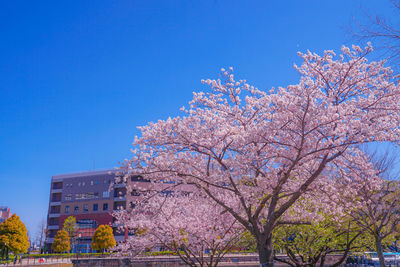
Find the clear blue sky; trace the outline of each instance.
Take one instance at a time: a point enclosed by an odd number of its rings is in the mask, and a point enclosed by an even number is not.
[[[37,224],[47,213],[51,175],[97,169],[112,168],[129,155],[134,136],[138,134],[136,127],[147,123],[179,114],[178,110],[190,100],[193,91],[204,90],[199,80],[216,77],[221,67],[233,66],[238,77],[244,78],[261,88],[297,83],[298,76],[291,66],[298,60],[296,52],[310,50],[320,52],[326,49],[338,50],[343,43],[350,43],[344,29],[354,17],[362,19],[361,7],[372,13],[376,12],[394,17],[387,0],[368,1],[342,0],[330,1],[312,0],[296,1],[234,1],[230,0],[196,1],[107,1],[10,1],[0,2],[0,204],[10,207],[27,225],[31,233],[36,232]]]

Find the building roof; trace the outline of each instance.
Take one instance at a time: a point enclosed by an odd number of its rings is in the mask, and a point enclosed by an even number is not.
[[[108,169],[106,170],[87,171],[73,173],[65,174],[61,174],[52,176],[52,180],[59,180],[71,178],[83,177],[92,176],[110,174],[108,175],[114,174],[119,171],[117,170],[119,169]]]

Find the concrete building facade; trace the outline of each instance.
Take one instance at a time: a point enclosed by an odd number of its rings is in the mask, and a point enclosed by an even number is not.
[[[9,208],[5,206],[0,206],[0,223],[4,222],[7,219],[12,215]]]
[[[94,171],[68,174],[56,175],[52,177],[51,182],[50,195],[47,222],[47,229],[46,244],[49,251],[55,236],[59,230],[63,228],[64,221],[70,216],[76,217],[78,232],[71,246],[73,251],[86,252],[91,252],[91,243],[94,232],[98,226],[104,224],[112,226],[114,230],[114,236],[117,242],[124,241],[128,236],[128,230],[121,230],[115,225],[112,213],[121,209],[135,209],[135,203],[146,198],[147,191],[150,187],[157,188],[161,196],[167,196],[175,193],[171,189],[172,183],[160,181],[156,184],[152,184],[147,180],[140,176],[131,174],[125,183],[120,182],[117,176],[124,175],[115,170],[105,170],[103,171]],[[187,189],[187,193],[194,190],[189,186],[184,184],[183,188]]]
[[[126,208],[126,187],[124,184],[114,185],[116,176],[115,170],[105,170],[103,171],[94,171],[78,173],[57,175],[52,177],[47,221],[47,232],[46,243],[48,248],[50,249],[56,234],[63,226],[65,219],[71,216],[75,217],[77,222],[78,230],[77,236],[72,244],[73,250],[83,252],[90,252],[93,233],[99,225],[106,224],[112,226],[113,222],[112,212],[120,207]],[[119,233],[115,230],[115,238],[117,242],[124,239],[124,233]]]

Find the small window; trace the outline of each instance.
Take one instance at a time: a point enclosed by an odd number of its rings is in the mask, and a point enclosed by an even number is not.
[[[97,179],[95,182],[96,186],[98,183]]]
[[[150,182],[150,180],[146,179],[145,179],[141,176],[139,175],[135,175],[137,176],[132,176],[131,178],[131,182]]]
[[[82,186],[85,186],[85,182],[82,182]]]
[[[81,182],[78,182],[78,186],[81,186]]]
[[[65,213],[69,213],[70,211],[70,206],[65,206]]]
[[[71,200],[72,198],[72,194],[68,194],[65,196],[65,200]]]
[[[74,208],[74,212],[79,212],[79,206],[75,206]]]
[[[98,204],[96,203],[97,204],[93,204],[93,211],[98,211]]]
[[[135,189],[134,188],[131,192],[131,196],[140,196],[140,193]]]
[[[93,179],[90,184],[93,186],[94,184]]]
[[[103,211],[109,210],[108,209],[108,203],[104,203],[103,206]]]
[[[89,211],[88,206],[88,204],[85,204],[83,210],[84,212],[88,212]]]
[[[131,209],[135,208],[135,204],[132,202],[130,202],[130,207]]]
[[[103,194],[103,198],[109,198],[110,194],[110,192],[108,191],[104,191]]]

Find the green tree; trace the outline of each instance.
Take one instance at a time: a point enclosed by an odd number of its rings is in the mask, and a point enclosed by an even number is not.
[[[19,216],[14,214],[10,218],[6,219],[3,223],[0,224],[0,249],[4,250],[11,251],[15,254],[20,253],[26,253],[29,247],[29,240],[26,226],[22,221],[21,223]]]
[[[70,238],[74,238],[76,236],[78,228],[76,221],[76,218],[73,216],[69,216],[69,217],[65,219],[63,226],[63,230],[65,230]]]
[[[69,236],[67,231],[63,230],[59,230],[54,238],[54,241],[52,245],[52,249],[56,252],[60,253],[62,252],[69,251],[70,247]]]
[[[67,232],[68,233],[70,246],[73,246],[74,242],[74,238],[77,236],[78,230],[78,226],[76,222],[76,218],[74,216],[70,216],[66,218],[63,224],[63,230]]]
[[[240,240],[237,245],[242,249],[246,251],[252,252],[256,252],[257,250],[257,242],[253,235],[248,231],[246,229],[242,234],[240,238]]]
[[[361,228],[350,219],[335,220],[327,217],[326,219],[321,221],[310,224],[294,225],[281,225],[276,228],[273,234],[275,250],[280,250],[285,252],[288,258],[286,259],[275,257],[275,260],[286,263],[293,267],[308,266],[317,266],[318,261],[320,266],[324,266],[326,257],[330,254],[341,254],[342,256],[337,258],[335,262],[331,263],[331,266],[338,266],[344,262],[350,252],[359,252],[371,249],[374,245],[373,239]]]
[[[96,230],[93,237],[92,248],[96,250],[106,250],[106,249],[114,247],[116,244],[116,242],[113,235],[113,231],[111,227],[107,225],[100,225]]]

